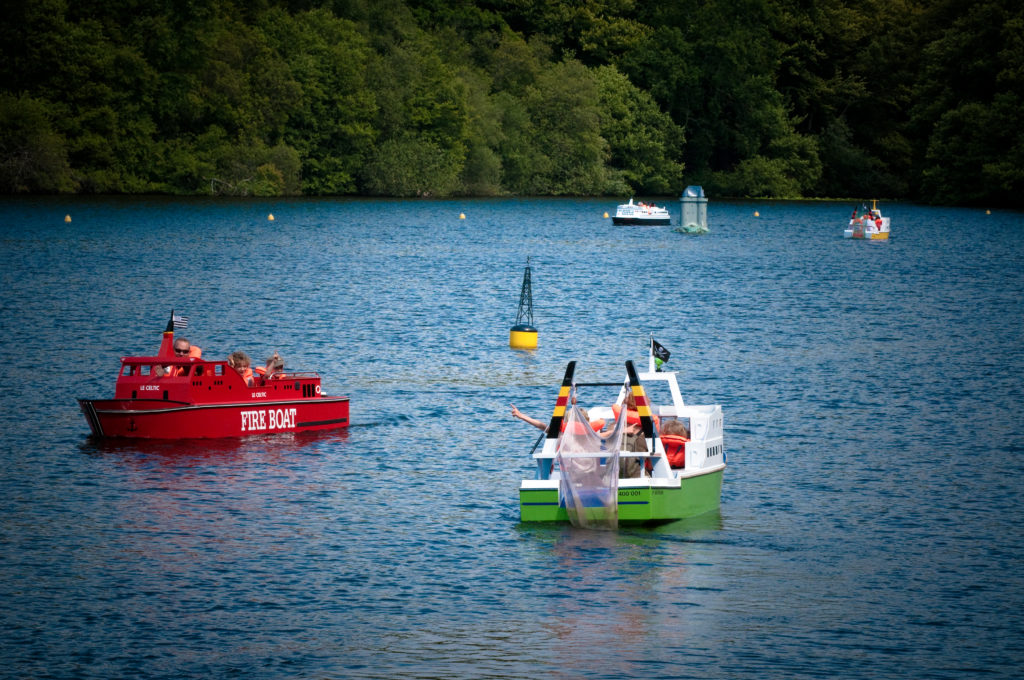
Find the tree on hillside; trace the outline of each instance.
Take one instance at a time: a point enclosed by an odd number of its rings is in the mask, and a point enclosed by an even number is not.
[[[1024,7],[1011,0],[987,0],[975,3],[950,0],[936,7],[927,17],[931,38],[923,53],[923,70],[917,83],[912,118],[918,134],[922,198],[935,202],[976,204],[988,201],[1019,206],[1024,204],[1024,128],[1020,123],[1024,105]]]
[[[379,195],[663,193],[697,182],[716,195],[921,197],[934,201],[1021,205],[1024,194],[1024,37],[1024,6],[1013,0],[588,0],[568,4],[554,0],[308,0],[107,2],[103,0],[9,0],[0,19],[0,187],[9,192],[51,191],[257,195],[362,193]]]
[[[371,194],[405,196],[446,196],[457,190],[467,151],[468,125],[467,88],[453,68],[443,62],[426,37],[421,35],[394,46],[386,56],[371,67],[367,81],[375,97],[377,112],[375,126],[380,134],[361,174],[363,188]]]
[[[683,169],[681,159],[684,146],[683,132],[657,105],[648,93],[634,86],[625,75],[612,66],[603,66],[594,71],[597,83],[602,137],[607,141],[609,148],[608,166],[619,176],[627,189],[618,193],[661,195],[674,193],[681,186]]]
[[[75,187],[63,137],[55,132],[47,113],[47,106],[43,102],[29,98],[0,94],[0,193],[56,193],[72,191]]]
[[[621,192],[622,187],[614,182],[605,164],[609,152],[607,142],[601,135],[601,117],[598,102],[599,88],[593,73],[577,61],[572,60],[551,65],[541,73],[534,84],[527,88],[524,101],[530,139],[520,138],[530,149],[528,165],[518,167],[509,176],[509,189],[518,194],[591,195]],[[516,151],[507,147],[504,155]]]
[[[273,141],[280,141],[295,149],[301,161],[301,189],[303,193],[315,195],[357,193],[359,176],[378,133],[374,126],[378,105],[366,80],[367,69],[378,60],[357,24],[337,17],[323,9],[290,15],[278,9],[261,14],[259,25],[270,49],[281,57],[275,69],[262,75],[264,96],[275,99],[277,109],[286,117],[283,129],[273,134]]]

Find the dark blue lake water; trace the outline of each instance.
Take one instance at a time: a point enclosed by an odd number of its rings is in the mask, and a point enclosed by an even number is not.
[[[665,228],[619,228],[603,217],[615,200],[371,201],[1,200],[0,236],[7,262],[1,273],[0,342],[8,353],[2,387],[0,493],[0,676],[15,678],[766,678],[906,678],[1019,677],[1024,659],[1024,498],[1024,214],[889,204],[890,242],[853,242],[841,237],[851,206],[843,203],[727,203],[711,199],[708,236],[683,236]],[[619,380],[626,358],[643,363],[650,334],[668,348],[687,401],[723,404],[728,458],[720,513],[657,528],[596,532],[518,524],[517,492],[537,431],[509,417],[510,402],[541,419],[549,416],[566,361],[576,359],[579,380]],[[243,348],[258,362],[277,349],[292,368],[320,370],[327,393],[351,396],[352,426],[347,432],[184,444],[106,444],[92,441],[74,398],[111,396],[120,356],[152,353],[172,308],[192,318],[188,336],[212,358]],[[538,350],[528,354],[508,349],[526,257],[531,257]]]

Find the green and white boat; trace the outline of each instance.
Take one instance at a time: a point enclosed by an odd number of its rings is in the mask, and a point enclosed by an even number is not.
[[[523,479],[520,488],[520,516],[522,522],[569,522],[578,526],[654,525],[709,513],[719,507],[725,459],[721,405],[685,405],[673,371],[656,371],[653,353],[648,372],[637,374],[632,361],[625,361],[626,377],[622,382],[574,383],[576,362],[569,362],[549,425],[543,435],[544,447],[531,453],[537,468],[533,479]],[[591,408],[588,415],[575,405],[577,387],[620,387],[615,405]],[[689,441],[666,434],[672,456],[666,455],[666,445],[659,433],[679,428],[667,425],[673,419],[689,427]],[[667,393],[668,397],[661,406],[651,401],[650,392]],[[603,419],[609,425],[596,435],[593,430],[601,427],[594,419]],[[620,470],[634,469],[629,476],[620,476]],[[644,464],[621,465],[625,461],[640,461]],[[628,430],[640,430],[630,436]]]

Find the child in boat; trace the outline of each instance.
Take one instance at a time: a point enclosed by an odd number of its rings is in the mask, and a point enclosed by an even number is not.
[[[279,355],[276,350],[273,355],[266,360],[266,366],[263,368],[258,368],[254,369],[260,380],[264,382],[268,380],[277,379],[281,377],[281,373],[284,368],[284,360]]]
[[[690,434],[688,428],[681,421],[673,419],[665,421],[661,430],[661,439],[670,467],[675,468],[685,468],[685,443],[689,440]]]
[[[252,369],[250,367],[250,359],[246,353],[242,351],[235,351],[228,358],[228,363],[234,370],[240,374],[245,381],[247,386],[251,387],[255,386],[255,381]]]

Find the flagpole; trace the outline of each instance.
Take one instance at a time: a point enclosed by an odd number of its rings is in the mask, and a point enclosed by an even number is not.
[[[174,357],[173,349],[174,329],[174,311],[172,308],[170,317],[163,333],[160,346],[157,352],[157,356],[162,357],[167,356]]]

